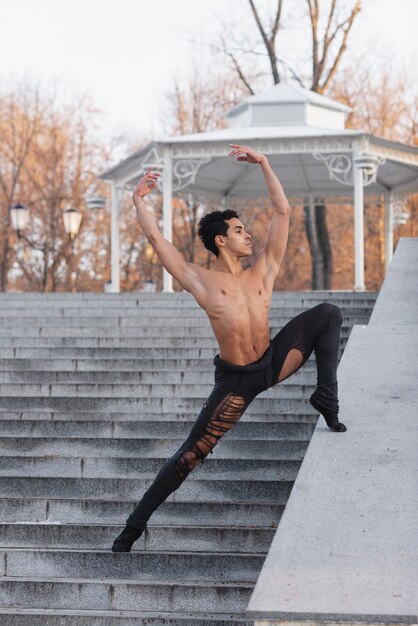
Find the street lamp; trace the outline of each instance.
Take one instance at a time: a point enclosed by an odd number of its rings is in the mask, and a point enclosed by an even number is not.
[[[150,279],[145,280],[143,285],[142,292],[156,292],[156,283],[153,279],[153,275],[154,259],[156,258],[156,254],[154,248],[147,242],[142,251],[143,256],[146,262],[150,264],[151,273],[150,275]]]
[[[27,224],[29,217],[29,210],[24,204],[15,204],[9,207],[10,218],[14,229],[19,239],[25,241],[33,249],[46,255],[47,244],[37,245],[22,233]],[[71,290],[75,292],[75,273],[73,270],[73,245],[74,239],[78,234],[82,218],[81,212],[73,208],[69,208],[64,211],[63,217],[65,230],[69,237],[71,248],[70,266],[71,270],[70,274]],[[43,286],[45,289],[46,283],[46,270],[43,276]]]
[[[20,239],[21,236],[21,231],[24,230],[29,218],[29,209],[25,205],[21,204],[15,204],[9,207],[9,211],[13,227],[17,234]]]
[[[71,254],[69,260],[69,275],[72,293],[76,293],[75,279],[76,281],[76,273],[74,269],[74,240],[77,235],[78,234],[82,218],[82,213],[74,208],[68,208],[64,211],[63,218],[65,231],[69,235],[69,239],[71,247]]]
[[[74,208],[67,208],[64,212],[63,217],[64,223],[64,227],[66,232],[69,236],[71,243],[78,234],[82,218],[82,213]]]

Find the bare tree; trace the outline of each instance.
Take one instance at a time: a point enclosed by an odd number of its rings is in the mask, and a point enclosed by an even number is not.
[[[276,55],[276,40],[279,29],[283,6],[283,0],[278,0],[276,10],[269,33],[268,33],[263,25],[258,12],[256,8],[254,0],[249,0],[252,13],[266,49],[270,65],[273,80],[275,84],[280,82],[280,76],[278,68],[278,61]]]
[[[347,15],[341,16],[342,0],[331,0],[325,23],[321,18],[321,10],[324,5],[324,0],[306,0],[307,14],[309,22],[312,41],[312,69],[309,86],[311,90],[322,94],[330,87],[347,47],[348,38],[356,17],[361,9],[361,0],[356,0]],[[304,212],[306,229],[312,258],[312,289],[330,289],[332,277],[332,250],[327,225],[326,206],[322,202],[312,209],[307,207]],[[278,0],[269,20],[270,25],[269,29],[264,25],[254,0],[247,0],[267,57],[270,69],[270,74],[274,84],[280,83],[279,60],[277,49],[278,36],[283,10],[283,0]],[[232,67],[247,90],[254,92],[237,52],[230,52],[225,45],[227,55],[232,61]],[[303,84],[302,78],[293,71],[286,60],[282,60],[298,83]]]
[[[96,111],[86,99],[81,98],[73,105],[57,105],[56,95],[47,96],[23,83],[18,91],[14,90],[0,96],[0,196],[2,235],[0,251],[0,288],[5,289],[10,281],[22,289],[52,291],[71,288],[73,274],[83,281],[83,288],[94,287],[96,280],[106,281],[106,258],[102,256],[103,240],[102,221],[93,215],[87,215],[86,196],[91,185],[96,183],[97,168],[104,167],[108,154],[104,146],[92,136]],[[20,240],[10,230],[9,205],[19,201],[28,206],[30,213],[29,227]],[[75,245],[71,245],[64,230],[63,211],[71,206],[83,211],[83,222]],[[106,194],[108,189],[103,183],[101,193]]]
[[[45,116],[43,126],[33,147],[32,153],[25,170],[28,205],[31,210],[31,239],[43,256],[42,269],[33,263],[33,280],[39,279],[43,290],[55,290],[60,286],[70,290],[73,281],[72,274],[80,275],[81,259],[86,250],[80,241],[92,246],[94,238],[90,232],[88,239],[83,238],[83,232],[87,222],[86,196],[89,188],[95,181],[96,171],[102,156],[100,146],[89,137],[90,115],[88,104],[81,101],[74,107],[68,106],[61,110],[51,106]],[[70,207],[83,211],[83,219],[76,244],[71,244],[64,230],[63,217],[64,210]]]
[[[418,145],[418,97],[413,75],[406,70],[396,71],[386,61],[383,67],[362,66],[358,61],[343,72],[338,81],[333,84],[332,95],[352,108],[347,121],[348,127],[362,130],[389,140],[405,142],[411,145]],[[378,198],[375,207],[368,206],[365,217],[369,257],[369,285],[373,288],[379,288],[384,276],[385,244],[383,206]],[[400,236],[416,236],[418,229],[418,194],[406,201],[405,209],[409,214],[409,221],[394,228],[394,241],[395,247]]]
[[[351,66],[346,68],[341,74],[338,80],[333,83],[331,95],[352,108],[346,123],[349,128],[361,129],[371,134],[377,135],[393,141],[401,141],[415,146],[418,141],[418,100],[416,83],[406,70],[401,72],[397,71],[389,65],[379,68],[363,65],[359,60]]]
[[[0,252],[0,290],[4,291],[7,287],[8,273],[11,263],[10,244],[11,225],[9,207],[19,201],[19,195],[23,169],[26,164],[36,136],[40,129],[43,115],[43,107],[40,101],[38,88],[23,83],[13,86],[12,90],[0,97],[0,235],[1,239]]]
[[[188,82],[184,86],[175,81],[173,90],[167,94],[168,108],[168,114],[164,120],[167,130],[171,133],[181,135],[213,130],[226,127],[225,112],[237,104],[245,93],[245,89],[236,78],[234,73],[230,71],[222,73],[211,73],[202,75],[201,71],[196,69]]]
[[[306,0],[309,14],[312,38],[312,80],[310,90],[323,94],[330,86],[347,46],[348,37],[356,17],[361,9],[361,0],[356,0],[349,14],[343,17],[339,17],[339,8],[342,0],[332,0],[325,24],[320,34],[321,0]]]
[[[339,18],[338,9],[341,4],[340,0],[332,0],[322,33],[320,33],[320,23],[321,7],[320,0],[306,0],[308,7],[312,38],[312,77],[310,89],[315,92],[322,94],[328,89],[347,48],[347,40],[355,19],[361,9],[361,0],[356,0],[347,17]],[[311,250],[312,264],[312,289],[330,289],[332,284],[333,263],[332,250],[327,224],[325,204],[320,203],[315,206],[313,211],[305,208],[305,224]]]

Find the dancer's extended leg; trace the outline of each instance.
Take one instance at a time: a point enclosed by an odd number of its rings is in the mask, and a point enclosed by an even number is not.
[[[116,538],[111,550],[115,552],[129,552],[134,541],[139,538],[145,528],[150,517],[159,505],[174,491],[179,488],[191,471],[204,460],[224,434],[234,426],[250,402],[235,390],[226,388],[224,384],[217,384],[205,404],[188,437],[176,453],[164,463],[153,483],[127,520],[125,530]],[[234,375],[233,379],[239,378]]]
[[[342,320],[341,310],[336,306],[330,303],[322,303],[295,317],[272,339],[273,349],[273,376],[272,385],[276,384],[293,374],[305,363],[313,351],[316,357],[317,369],[317,387],[310,399],[312,406],[322,414],[329,428],[337,432],[342,432],[347,429],[338,419],[338,397],[337,372],[340,331]]]

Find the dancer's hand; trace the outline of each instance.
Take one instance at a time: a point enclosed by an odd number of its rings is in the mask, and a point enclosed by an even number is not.
[[[237,156],[237,161],[244,161],[255,164],[259,164],[267,158],[261,153],[257,152],[251,148],[247,146],[232,144],[229,146],[234,149],[227,155],[232,157]]]
[[[133,194],[133,198],[143,197],[145,196],[156,187],[160,174],[159,172],[153,171],[151,167],[139,181],[135,189]]]

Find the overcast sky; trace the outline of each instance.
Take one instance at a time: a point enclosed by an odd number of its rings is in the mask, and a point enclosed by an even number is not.
[[[0,0],[0,79],[5,80],[25,76],[48,83],[57,80],[69,94],[89,91],[97,105],[106,113],[106,122],[111,132],[133,131],[148,137],[160,133],[165,94],[172,86],[174,77],[185,79],[191,67],[190,36],[203,41],[209,40],[222,30],[224,12],[233,11],[236,21],[242,9],[243,25],[248,23],[248,0],[67,0]],[[366,6],[356,26],[349,44],[372,56],[377,48],[384,49],[385,58],[393,58],[394,68],[417,63],[418,0],[365,0]],[[272,0],[258,0],[258,5],[269,4]],[[302,0],[290,0],[294,4],[302,5]]]

